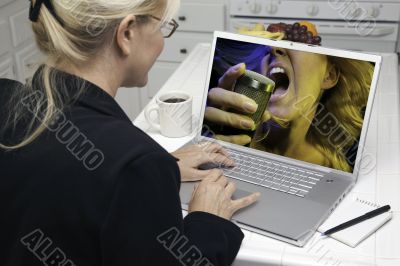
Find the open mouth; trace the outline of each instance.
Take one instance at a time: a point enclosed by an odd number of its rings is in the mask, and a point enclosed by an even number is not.
[[[268,77],[275,82],[275,90],[273,94],[273,95],[278,96],[282,95],[286,93],[288,89],[290,81],[285,69],[284,69],[280,67],[273,67],[269,72],[269,73]]]

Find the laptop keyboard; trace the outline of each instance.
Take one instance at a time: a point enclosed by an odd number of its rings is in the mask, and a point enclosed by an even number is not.
[[[278,191],[294,195],[299,197],[303,197],[308,194],[317,183],[323,178],[323,174],[318,173],[288,165],[283,164],[263,158],[228,149],[227,149],[231,157],[235,162],[235,167],[231,168],[224,168],[224,175],[240,180]]]

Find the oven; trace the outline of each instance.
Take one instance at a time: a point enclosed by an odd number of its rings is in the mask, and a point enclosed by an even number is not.
[[[319,33],[322,38],[322,44],[327,47],[333,47],[345,49],[381,52],[400,52],[399,38],[400,0],[362,0],[358,1],[354,0],[229,0],[229,14],[228,23],[230,31],[236,32],[238,28],[243,26],[250,27],[258,23],[262,23],[266,26],[272,23],[276,23],[283,22],[292,24],[297,21],[307,20],[315,24]]]

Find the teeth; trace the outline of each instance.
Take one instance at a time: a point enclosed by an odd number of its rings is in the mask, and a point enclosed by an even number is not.
[[[286,73],[284,69],[280,67],[275,67],[271,69],[269,73],[269,75],[271,75],[277,73]]]

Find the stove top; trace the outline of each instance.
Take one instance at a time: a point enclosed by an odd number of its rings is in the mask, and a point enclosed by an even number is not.
[[[398,22],[400,19],[400,0],[230,0],[230,16],[258,17],[281,18],[301,18],[309,20],[345,20],[349,18],[372,20],[386,22]]]
[[[279,0],[277,1],[286,2],[295,1],[310,2],[308,3],[317,2],[329,2],[333,3],[338,2],[361,2],[378,3],[395,3],[400,4],[400,1],[398,0],[356,0],[358,1],[352,0]]]

